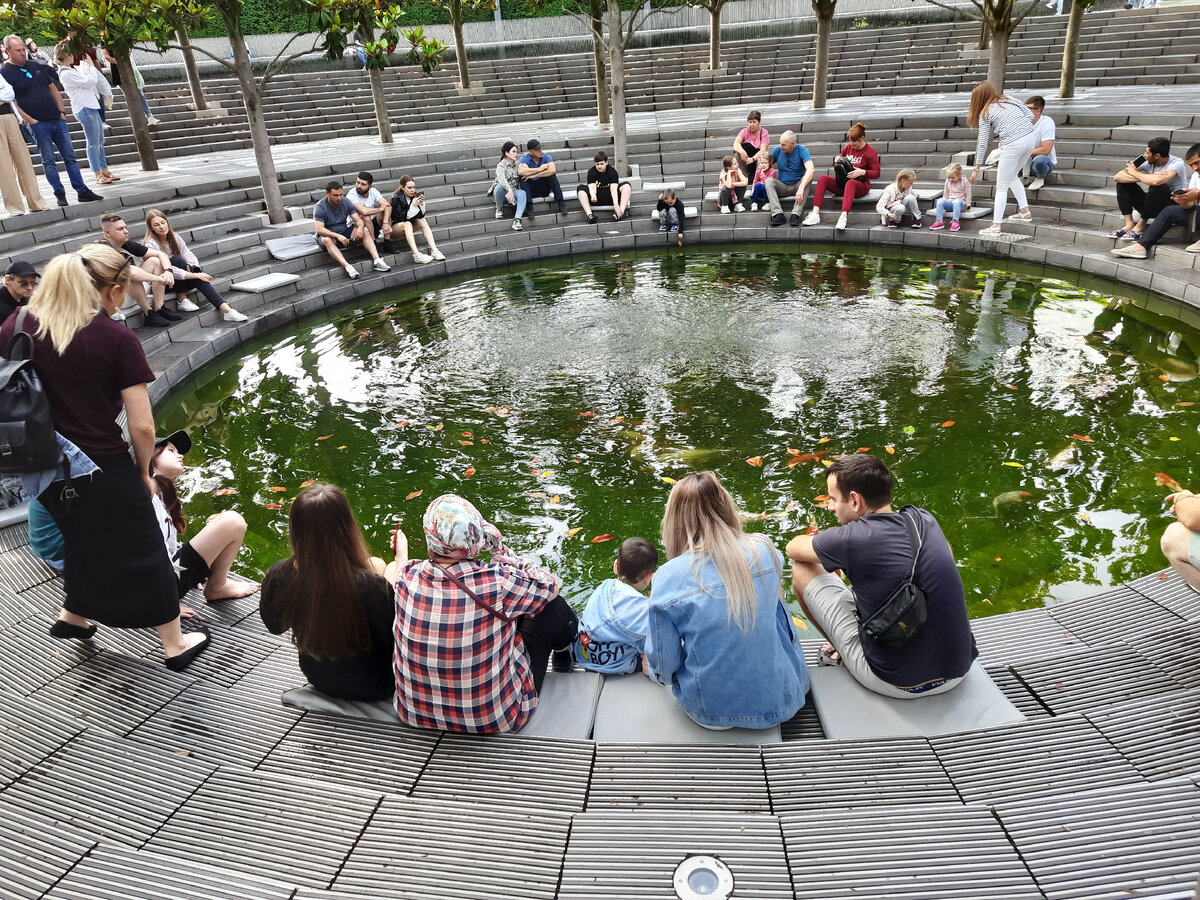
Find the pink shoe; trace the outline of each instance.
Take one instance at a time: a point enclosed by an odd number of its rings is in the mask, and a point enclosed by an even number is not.
[[[949,227],[951,231],[958,231],[960,227],[960,222],[956,220],[952,221]]]
[[[943,221],[934,221],[930,226],[930,230],[939,230],[945,227]]]

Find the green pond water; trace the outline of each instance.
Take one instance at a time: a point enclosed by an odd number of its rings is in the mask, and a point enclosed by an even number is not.
[[[461,492],[502,529],[513,547],[555,569],[571,597],[609,575],[617,542],[591,542],[601,535],[657,537],[670,481],[703,467],[716,470],[747,516],[746,528],[767,533],[780,547],[799,530],[836,524],[821,502],[830,458],[865,447],[888,462],[897,477],[896,499],[933,509],[954,549],[975,617],[1074,596],[1163,568],[1157,540],[1169,519],[1160,472],[1190,487],[1200,445],[1196,382],[1200,332],[1162,313],[1179,312],[1149,297],[1115,298],[1095,286],[948,257],[910,258],[739,245],[737,252],[676,251],[584,257],[427,284],[320,314],[242,348],[180,388],[158,413],[160,434],[186,426],[195,441],[180,488],[193,523],[225,507],[240,510],[251,528],[237,568],[253,575],[287,554],[286,523],[290,501],[308,479],[330,480],[346,489],[374,553],[386,556],[389,529],[400,524],[421,556],[420,520],[427,503],[442,492]]]

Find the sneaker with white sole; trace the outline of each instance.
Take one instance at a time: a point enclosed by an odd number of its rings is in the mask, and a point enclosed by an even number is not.
[[[811,226],[820,224],[820,213],[819,209],[814,207],[803,221],[803,225],[807,226]]]
[[[842,212],[836,222],[835,229],[839,231],[843,231],[846,229],[848,222],[848,215],[846,212]]]
[[[504,218],[504,212],[501,210],[497,210],[495,214],[495,219],[500,219]]]
[[[724,214],[728,214],[730,213],[730,209],[729,208],[725,206],[721,206],[720,209],[720,213],[724,215]]]
[[[351,280],[356,279],[359,275],[358,270],[352,265],[346,265],[345,268],[346,273]]]
[[[376,258],[372,264],[372,268],[378,272],[386,272],[390,270],[390,266],[380,258]]]
[[[1027,188],[1028,191],[1038,191],[1043,187],[1045,182],[1043,178],[1037,177],[1030,182]]]
[[[741,203],[739,203],[733,208],[737,212],[745,212],[746,210],[745,206]]]
[[[185,297],[179,300],[177,304],[177,309],[182,312],[195,312],[199,310],[199,307],[189,299]]]
[[[244,314],[232,309],[229,310],[229,311],[223,314],[223,320],[227,322],[234,322],[239,323],[248,321],[248,317]]]
[[[431,258],[436,261],[445,261],[446,257],[439,249],[433,249],[430,254]]]
[[[1148,256],[1146,248],[1139,243],[1132,243],[1127,246],[1112,249],[1110,253],[1115,256],[1126,258],[1140,259],[1144,259]]]
[[[420,264],[427,264],[433,262],[433,257],[418,251],[417,251],[412,254],[414,262]]]
[[[521,218],[514,218],[512,226],[512,230],[517,231],[523,231],[523,226]]]
[[[146,119],[148,125],[152,126],[156,126],[161,124],[161,120],[156,117],[152,115]]]
[[[126,320],[127,314],[122,310],[118,310],[110,316],[111,320],[119,322]]]
[[[1186,247],[1186,252],[1195,253],[1200,253],[1200,239],[1198,241]]]

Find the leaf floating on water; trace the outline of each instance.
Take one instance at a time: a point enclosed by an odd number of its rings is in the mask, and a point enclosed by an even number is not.
[[[396,423],[395,422],[395,427],[399,428],[401,427],[405,427],[411,424],[410,422],[404,419],[398,419]]]
[[[595,544],[604,542],[615,539],[615,536],[611,534],[602,534],[593,538],[589,543]]]
[[[675,484],[677,480],[668,476],[662,476],[661,479],[664,482],[670,484]]]
[[[800,450],[791,448],[786,448],[786,452],[794,456],[800,456]]]
[[[1165,382],[1170,382],[1170,376],[1166,374],[1159,374],[1159,379]]]
[[[1156,472],[1154,477],[1157,484],[1167,487],[1174,491],[1180,491],[1181,489],[1180,485],[1170,476],[1162,472]]]
[[[1073,434],[1070,438],[1084,442],[1094,442],[1094,439],[1089,436],[1080,434]]]
[[[810,526],[805,530],[804,535],[807,536],[811,536],[815,535],[819,533],[818,527],[814,524],[810,524]]]
[[[818,495],[814,498],[814,502],[823,503],[829,500],[829,495],[823,494]]]
[[[468,440],[459,440],[460,446],[473,446],[475,442]]]
[[[1004,386],[1008,389],[1013,390],[1017,390],[1019,386],[1012,384],[1007,384]]]
[[[327,435],[320,436],[316,439],[319,441],[324,441],[332,437],[332,433]]]
[[[536,498],[546,499],[549,495],[542,491],[532,491],[529,496]]]
[[[469,479],[476,473],[476,469],[473,466],[466,469],[463,474],[464,479]]]
[[[545,478],[550,476],[554,474],[554,470],[548,469],[541,472],[539,477]]]
[[[872,448],[868,447],[861,447],[856,449],[855,453],[865,453],[867,452]]]
[[[1170,436],[1168,439],[1171,441],[1179,441],[1182,440],[1178,437],[1174,436]]]
[[[487,444],[489,443],[487,439],[481,439],[481,443],[483,444]]]
[[[763,466],[763,457],[759,456],[753,456],[746,459],[746,463],[752,466],[759,467]]]
[[[896,451],[893,445],[888,445],[883,449],[890,455],[895,455]]]
[[[816,443],[821,444],[829,442],[832,439],[829,437],[823,437],[818,439]]]
[[[786,504],[784,511],[789,511],[793,509],[797,504],[797,500],[793,499]]]
[[[1071,444],[1054,455],[1049,462],[1049,467],[1051,471],[1057,471],[1067,467],[1072,461],[1074,457],[1076,449],[1075,444]]]
[[[916,430],[915,426],[907,425],[902,429],[904,434],[909,435],[914,434]]]
[[[579,533],[582,529],[582,527],[576,527],[569,529],[566,533],[567,537],[572,537]]]
[[[1024,464],[1018,462],[1012,461],[1006,461],[1001,464],[1007,466],[1020,468],[1024,468]]]
[[[433,431],[438,432],[442,431],[444,427],[444,423],[439,423],[435,425],[430,425],[424,426],[428,429]]]
[[[276,503],[267,503],[263,504],[264,508],[271,510],[278,510],[283,508],[282,504]]]
[[[1084,522],[1091,523],[1091,518],[1089,514],[1081,510],[1077,512],[1077,517]]]
[[[1082,384],[1086,383],[1086,379],[1081,378],[1077,377],[1070,377],[1066,379],[1066,384]]]
[[[473,436],[472,432],[466,431],[465,431],[461,433],[463,437],[469,438],[473,437]]]
[[[303,488],[310,486],[315,483],[316,483],[316,479],[310,479],[301,483],[300,487]]]
[[[271,492],[286,492],[287,488],[282,486],[272,486],[267,489]]]
[[[821,464],[825,467],[831,467],[834,463],[830,460],[826,460],[822,459]]]
[[[1192,401],[1181,401],[1174,404],[1175,406],[1180,407],[1190,407],[1196,404]]]
[[[423,489],[419,489],[411,492],[404,497],[406,501],[414,499],[422,495],[423,493]]]
[[[235,495],[239,493],[238,489],[234,488],[224,488],[213,492],[212,495],[214,497]]]
[[[561,503],[561,498],[559,495],[555,495],[548,499],[549,504],[554,505]]]
[[[336,449],[340,450],[347,449],[349,445],[341,445],[336,448]]]
[[[577,417],[586,418],[594,417],[595,413],[592,411],[584,411],[577,414]]]
[[[942,423],[940,427],[945,428],[951,427],[955,424],[955,420],[949,420]]]
[[[793,613],[792,617],[793,623],[800,629],[805,631],[809,630],[809,626],[804,620]]]

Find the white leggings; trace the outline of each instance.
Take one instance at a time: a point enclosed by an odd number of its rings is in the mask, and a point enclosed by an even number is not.
[[[1030,158],[1036,143],[1034,133],[1002,145],[997,174],[993,220],[996,225],[1002,222],[1007,201],[1007,192],[1011,190],[1019,212],[1028,205],[1024,188],[1019,179],[1018,173],[1028,167]]]

